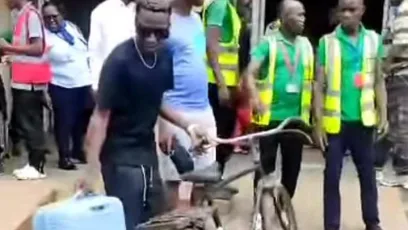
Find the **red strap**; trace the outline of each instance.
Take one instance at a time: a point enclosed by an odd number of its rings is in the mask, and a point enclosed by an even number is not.
[[[300,51],[297,47],[295,48],[296,50],[294,63],[293,64],[289,55],[288,50],[285,44],[284,45],[282,41],[279,45],[282,49],[282,50],[284,57],[285,64],[289,71],[291,75],[291,77],[294,77],[295,74],[299,63],[300,57]]]

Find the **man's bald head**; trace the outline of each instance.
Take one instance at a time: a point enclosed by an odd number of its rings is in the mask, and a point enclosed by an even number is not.
[[[339,0],[338,7],[338,14],[340,23],[344,28],[349,29],[356,29],[361,23],[362,18],[364,14],[365,10],[364,0]]]
[[[282,0],[279,5],[278,8],[278,14],[281,21],[283,27],[287,30],[296,34],[299,34],[303,32],[305,21],[306,20],[305,15],[305,10],[303,5],[300,1],[296,0]]]
[[[283,16],[288,13],[288,12],[291,8],[301,6],[303,7],[303,5],[300,1],[296,0],[283,0],[279,3],[278,8],[278,16],[282,19]]]
[[[348,2],[349,1],[353,1],[360,5],[364,6],[364,0],[339,0],[339,2],[338,0],[339,6],[342,2],[343,4]]]

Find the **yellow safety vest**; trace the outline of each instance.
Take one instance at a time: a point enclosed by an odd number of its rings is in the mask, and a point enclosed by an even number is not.
[[[230,12],[233,29],[232,34],[233,32],[232,40],[226,43],[220,42],[220,46],[221,50],[218,58],[220,66],[224,79],[226,86],[234,86],[238,85],[239,79],[239,57],[238,53],[239,49],[239,36],[241,28],[241,21],[239,16],[234,6],[230,3],[228,3],[228,9]],[[207,71],[209,78],[209,83],[216,83],[216,78],[212,68],[209,64],[208,64]],[[210,3],[203,6],[203,21],[205,28],[207,24],[206,21],[206,14],[208,7],[215,1],[211,1]],[[208,59],[207,63],[209,63]]]
[[[271,111],[270,107],[273,101],[273,86],[275,78],[275,71],[277,52],[277,42],[274,36],[267,37],[269,44],[269,64],[268,75],[265,79],[257,81],[257,86],[259,93],[260,99],[263,104],[267,106],[266,110],[264,114],[252,117],[252,122],[260,126],[265,126],[269,125],[271,117]],[[302,85],[301,105],[301,117],[308,125],[310,122],[310,117],[312,97],[312,83],[314,76],[314,55],[312,46],[309,40],[305,37],[299,37],[301,40],[302,49],[301,50],[302,61],[304,66],[304,73]]]
[[[340,132],[341,126],[341,68],[341,49],[340,42],[336,36],[335,32],[324,36],[324,40],[326,49],[325,72],[326,78],[326,89],[324,101],[323,124],[325,131],[330,134],[336,134]],[[361,117],[364,126],[370,127],[376,125],[377,121],[377,114],[375,106],[375,93],[374,89],[375,75],[375,69],[378,51],[378,47],[380,39],[378,34],[371,30],[367,30],[364,39],[363,59],[362,62],[361,79],[362,83],[360,103],[361,107]]]

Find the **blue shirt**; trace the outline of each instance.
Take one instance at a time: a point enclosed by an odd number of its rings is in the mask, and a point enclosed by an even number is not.
[[[87,86],[92,84],[88,59],[88,53],[86,40],[85,40],[80,32],[73,24],[67,22],[66,29],[74,38],[74,43],[72,46],[59,35],[46,30],[47,43],[50,47],[50,51],[49,55],[50,59],[52,73],[53,75],[51,83],[65,88],[71,88]]]
[[[136,50],[133,40],[129,39],[116,47],[107,58],[102,68],[97,94],[97,104],[99,109],[104,110],[110,110],[110,118],[105,141],[102,148],[101,156],[101,163],[110,163],[122,165],[138,165],[153,166],[157,165],[157,160],[156,147],[154,139],[154,129],[158,116],[164,92],[173,88],[173,62],[171,53],[165,49],[157,50],[157,61],[155,67],[152,69],[147,68]],[[143,57],[147,64],[154,63],[154,55],[144,54]]]
[[[208,81],[205,58],[206,54],[206,42],[204,28],[198,13],[193,12],[188,16],[184,16],[173,13],[171,17],[171,23],[170,36],[167,43],[173,55],[174,71],[174,89],[166,93],[164,98],[165,103],[177,109],[178,108],[184,111],[195,111],[204,110],[209,107],[208,92]]]

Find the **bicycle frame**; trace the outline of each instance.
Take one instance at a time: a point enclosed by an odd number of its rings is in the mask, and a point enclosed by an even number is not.
[[[212,193],[241,178],[253,172],[258,170],[261,172],[261,176],[255,189],[255,197],[253,210],[255,211],[253,215],[252,225],[253,225],[252,229],[259,229],[262,224],[262,217],[260,213],[261,199],[264,191],[268,189],[272,189],[281,185],[280,180],[281,175],[280,170],[274,170],[273,172],[266,174],[265,173],[260,162],[260,154],[258,138],[265,136],[269,136],[284,133],[297,133],[307,137],[308,141],[311,142],[310,137],[301,131],[290,129],[283,130],[287,124],[294,120],[300,120],[297,118],[289,118],[284,121],[275,129],[231,139],[226,140],[216,139],[216,142],[221,143],[228,143],[240,141],[244,139],[249,139],[251,143],[251,147],[250,151],[252,155],[255,164],[252,166],[224,179],[216,184],[204,185],[204,195],[200,201],[200,205],[204,205],[204,202],[207,201],[209,206],[213,206],[213,199],[210,193]],[[222,224],[217,209],[215,209],[213,213],[213,219],[218,229],[222,229]]]

